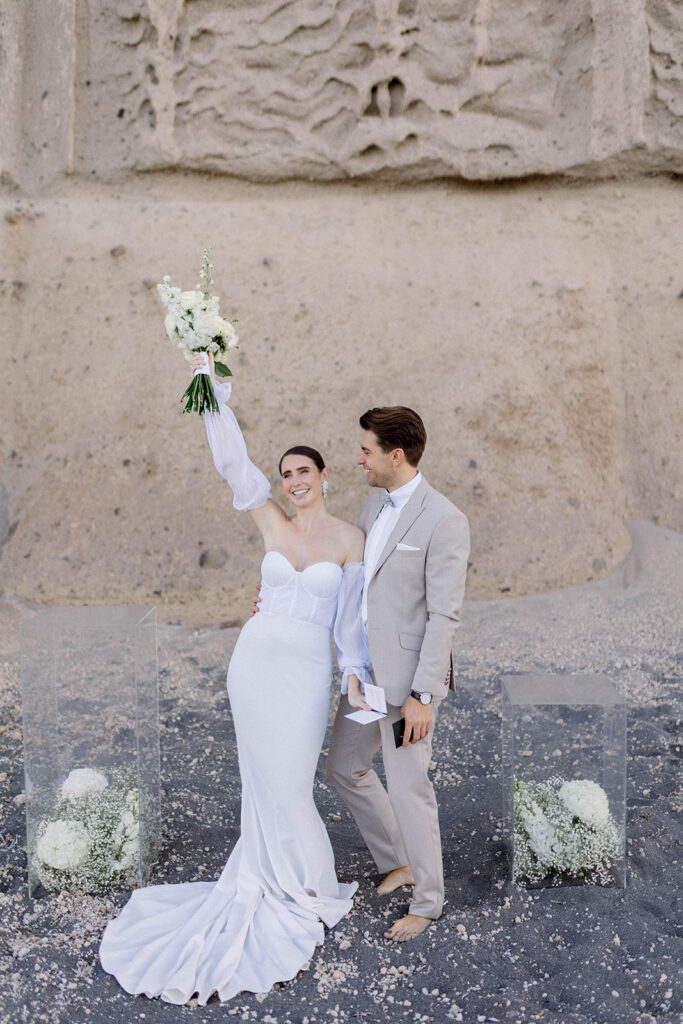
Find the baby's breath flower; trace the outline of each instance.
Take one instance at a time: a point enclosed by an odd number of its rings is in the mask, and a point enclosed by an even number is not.
[[[582,878],[594,884],[608,884],[612,879],[611,867],[620,853],[621,839],[617,824],[609,812],[607,794],[598,784],[590,780],[567,781],[552,776],[544,783],[514,780],[514,853],[513,876],[515,881],[535,883],[547,880],[556,885],[569,878]]]
[[[101,892],[121,884],[139,863],[146,801],[135,785],[130,785],[135,776],[122,769],[114,769],[109,780],[103,774],[92,769],[74,769],[62,786],[52,814],[39,825],[33,856],[39,878],[47,890]]]

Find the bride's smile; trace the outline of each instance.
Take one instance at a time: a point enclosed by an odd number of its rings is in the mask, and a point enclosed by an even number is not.
[[[318,500],[322,501],[323,495],[323,482],[326,477],[326,471],[319,471],[309,459],[301,465],[301,456],[289,456],[283,459],[281,474],[283,490],[296,507],[300,507],[304,505],[313,504]]]

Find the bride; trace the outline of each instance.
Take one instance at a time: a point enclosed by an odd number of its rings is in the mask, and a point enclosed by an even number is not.
[[[220,412],[203,416],[216,467],[232,488],[234,508],[249,511],[262,534],[266,551],[262,564],[261,611],[242,628],[229,666],[227,685],[235,726],[242,788],[241,834],[218,881],[160,885],[135,890],[120,915],[106,926],[100,949],[101,965],[128,991],[182,1005],[195,995],[202,1006],[215,993],[224,1001],[242,991],[265,992],[276,982],[293,978],[324,939],[323,924],[332,927],[349,911],[357,884],[338,883],[330,841],[313,802],[314,775],[328,720],[331,676],[330,632],[333,626],[343,684],[354,707],[364,707],[360,681],[370,681],[370,658],[360,619],[364,535],[359,529],[331,515],[323,503],[329,472],[319,452],[301,445],[288,450],[279,461],[283,487],[295,510],[289,517],[272,498],[267,478],[250,462],[237,421],[227,405],[231,384],[214,384]],[[193,371],[209,372],[204,354],[194,354]]]

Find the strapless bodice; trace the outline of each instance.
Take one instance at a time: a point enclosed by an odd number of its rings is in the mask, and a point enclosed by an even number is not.
[[[337,563],[330,561],[321,561],[313,563],[302,570],[296,570],[288,559],[281,552],[273,550],[267,552],[263,559],[261,569],[263,582],[272,587],[279,587],[290,586],[298,581],[311,593],[319,597],[328,597],[336,595],[341,581],[343,570]]]
[[[312,564],[299,572],[280,551],[268,551],[263,559],[261,569],[261,612],[284,615],[318,624],[329,628],[333,627],[337,606],[337,599],[343,575],[342,567],[331,561],[320,561]]]

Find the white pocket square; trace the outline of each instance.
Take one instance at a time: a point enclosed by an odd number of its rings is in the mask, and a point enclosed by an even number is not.
[[[413,546],[401,542],[398,542],[395,548],[399,551],[408,551],[415,552],[422,550],[418,547]]]

